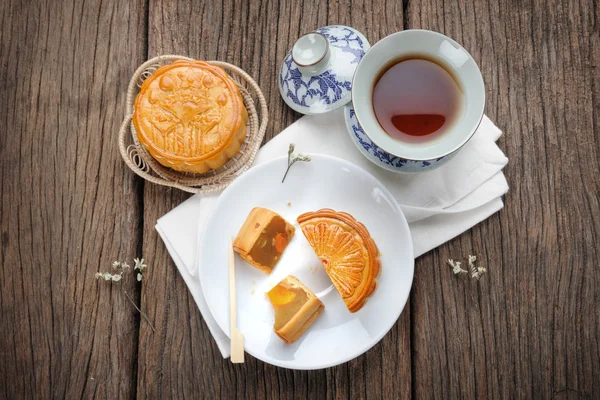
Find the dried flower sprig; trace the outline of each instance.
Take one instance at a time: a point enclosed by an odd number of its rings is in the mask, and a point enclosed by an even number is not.
[[[448,263],[453,269],[453,273],[456,275],[463,275],[470,276],[471,279],[479,280],[488,270],[484,267],[479,267],[475,265],[476,260],[476,256],[472,255],[468,255],[468,270],[461,267],[461,262],[455,261],[452,259],[447,259]]]
[[[146,314],[137,306],[132,298],[126,290],[124,285],[122,285],[123,279],[126,273],[128,274],[132,271],[132,267],[125,262],[114,261],[112,264],[112,268],[117,271],[115,273],[105,272],[99,272],[95,274],[95,279],[103,279],[112,283],[119,283],[124,294],[129,301],[146,321],[154,332],[157,332]],[[143,258],[139,259],[135,257],[133,270],[136,274],[136,278],[139,283],[143,277],[143,272],[147,267]]]
[[[301,153],[294,154],[295,145],[292,143],[290,143],[288,151],[288,165],[285,173],[283,177],[282,182],[283,183],[291,167],[294,163],[298,161],[305,162],[310,162],[311,160],[309,156]]]
[[[136,258],[134,260],[134,271],[137,271],[136,276],[137,281],[139,282],[142,280],[143,276],[143,271],[148,267],[145,263],[143,258],[140,259]]]
[[[468,261],[469,265],[469,273],[471,274],[471,278],[474,279],[479,280],[483,274],[484,275],[487,271],[488,270],[484,267],[479,267],[475,266],[476,256],[472,255],[469,255]]]
[[[469,272],[461,267],[461,262],[454,261],[453,259],[448,259],[449,266],[450,265],[453,269],[453,273],[456,275],[465,274]]]

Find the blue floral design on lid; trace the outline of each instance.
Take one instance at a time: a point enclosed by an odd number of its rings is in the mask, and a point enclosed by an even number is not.
[[[317,114],[331,111],[348,103],[351,99],[351,86],[354,73],[358,64],[370,46],[366,38],[358,31],[350,27],[339,25],[332,25],[320,28],[315,31],[326,37],[329,45],[329,55],[328,62],[323,65],[323,69],[315,74],[304,73],[293,60],[291,50],[286,56],[282,65],[279,77],[279,87],[282,98],[295,111],[305,114]]]

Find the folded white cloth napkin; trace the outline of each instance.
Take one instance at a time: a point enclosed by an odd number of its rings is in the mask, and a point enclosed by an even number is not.
[[[501,196],[507,192],[509,187],[502,171],[508,160],[495,143],[502,133],[486,116],[473,137],[455,157],[436,170],[412,175],[398,174],[379,168],[363,157],[355,147],[348,135],[342,109],[325,115],[303,117],[290,126],[261,148],[256,159],[256,165],[287,153],[289,143],[296,143],[296,152],[309,153],[324,153],[348,160],[364,168],[380,180],[397,199],[409,223],[414,245],[414,252],[417,257],[451,239],[485,219],[503,207]],[[195,195],[158,220],[156,227],[198,306],[223,356],[228,357],[230,353],[228,336],[222,331],[211,314],[203,296],[200,283],[196,274],[196,252],[203,233],[202,228],[216,201],[218,194],[206,196]]]

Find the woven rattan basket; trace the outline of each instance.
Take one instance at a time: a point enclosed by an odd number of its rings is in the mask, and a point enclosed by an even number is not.
[[[246,72],[235,66],[224,62],[212,61],[207,63],[223,68],[239,86],[249,117],[247,127],[247,136],[238,154],[221,167],[203,174],[196,174],[179,172],[166,167],[158,163],[139,142],[132,120],[135,97],[144,80],[150,76],[159,67],[177,60],[194,61],[188,57],[173,55],[163,55],[149,60],[140,66],[135,72],[128,86],[126,115],[119,131],[119,147],[122,157],[129,168],[138,175],[146,180],[160,185],[177,188],[192,193],[209,193],[221,191],[237,177],[251,166],[263,139],[268,121],[268,112],[265,98],[258,85]]]

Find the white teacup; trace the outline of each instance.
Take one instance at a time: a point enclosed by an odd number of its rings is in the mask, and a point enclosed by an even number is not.
[[[477,65],[469,53],[455,41],[439,33],[425,30],[406,30],[388,36],[376,43],[364,56],[360,62],[354,75],[352,86],[352,103],[358,121],[362,129],[372,142],[387,153],[407,161],[407,168],[402,168],[403,172],[418,172],[434,168],[449,160],[473,136],[483,118],[485,101],[485,90],[482,75]],[[373,91],[379,77],[395,60],[400,60],[406,56],[420,56],[426,59],[432,60],[450,71],[457,81],[463,93],[464,104],[460,114],[455,122],[451,125],[439,136],[434,139],[417,142],[410,142],[394,139],[383,130],[376,117],[373,107]],[[420,165],[428,165],[421,169]]]

